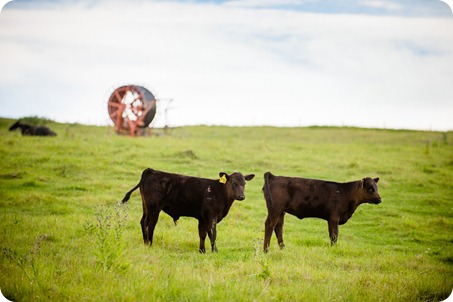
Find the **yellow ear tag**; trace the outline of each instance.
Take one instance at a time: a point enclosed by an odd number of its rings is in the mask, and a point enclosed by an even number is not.
[[[225,174],[223,175],[222,176],[219,180],[219,182],[225,184],[227,181]]]

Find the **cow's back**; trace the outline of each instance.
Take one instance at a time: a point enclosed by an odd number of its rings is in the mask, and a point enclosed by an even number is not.
[[[201,209],[203,200],[203,188],[209,186],[205,184],[210,180],[176,174],[158,171],[150,169],[143,181],[141,189],[150,207],[154,206],[162,210],[176,220],[182,216],[186,216],[200,218]]]
[[[269,189],[272,197],[272,206],[277,208],[278,210],[282,210],[299,218],[314,217],[326,219],[327,217],[327,212],[331,212],[334,203],[330,201],[334,198],[336,184],[320,180],[303,178],[275,176],[271,181],[269,185]]]
[[[34,135],[41,136],[56,136],[56,133],[50,130],[49,128],[45,127],[35,127],[34,131]]]
[[[173,188],[171,192],[167,197],[165,201],[164,211],[175,219],[184,216],[193,217],[199,219],[201,218],[201,212],[204,199],[204,191],[207,189],[209,180],[193,177],[184,177],[182,181],[179,181],[173,184]]]

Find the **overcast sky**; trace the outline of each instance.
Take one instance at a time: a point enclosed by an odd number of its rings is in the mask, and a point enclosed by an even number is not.
[[[16,0],[5,4],[0,15],[0,117],[40,116],[58,121],[105,125],[112,124],[107,114],[107,100],[117,87],[127,84],[136,84],[147,87],[160,101],[154,126],[165,125],[163,110],[168,104],[167,99],[174,99],[168,112],[168,123],[172,126],[204,124],[213,125],[259,125],[292,126],[325,125],[436,130],[453,130],[453,15],[449,5],[438,0],[273,0],[190,1],[113,0],[50,0],[34,1]]]

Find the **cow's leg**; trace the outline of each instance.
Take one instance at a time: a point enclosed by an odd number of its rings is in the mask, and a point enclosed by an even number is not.
[[[328,224],[329,234],[331,242],[331,246],[335,245],[337,241],[338,237],[338,230],[339,220],[334,218],[331,218],[328,220]]]
[[[208,224],[207,231],[211,244],[212,252],[217,252],[216,241],[216,222],[215,220],[209,223]]]
[[[199,252],[202,253],[206,253],[205,245],[205,241],[207,233],[207,230],[205,222],[201,220],[199,220],[198,226],[200,241]]]
[[[140,221],[141,228],[142,230],[142,234],[144,242],[145,245],[149,244],[148,237],[146,233],[145,221],[146,219],[147,213],[147,209],[146,205],[147,203],[145,198],[143,194],[143,191],[140,187],[140,193],[142,201],[142,205],[143,213],[142,217]]]
[[[270,241],[272,234],[273,230],[274,230],[276,225],[278,222],[278,217],[274,217],[268,214],[267,218],[265,222],[265,231],[264,244],[263,249],[264,247],[264,252],[268,253],[269,244],[270,246]]]
[[[284,246],[283,237],[283,228],[285,212],[283,212],[279,217],[276,225],[274,229],[280,248],[283,249],[285,245]]]
[[[152,202],[150,198],[146,198],[142,188],[140,188],[140,192],[142,200],[143,214],[140,222],[141,226],[144,243],[146,245],[150,245],[152,244],[154,229],[159,217],[160,209],[156,203]]]
[[[143,213],[140,223],[142,231],[143,239],[145,244],[149,244],[149,242],[147,242],[147,236],[145,236],[145,215],[146,217],[145,213]]]
[[[149,211],[145,218],[144,225],[144,243],[147,244],[152,245],[153,239],[153,233],[159,217],[160,211],[159,209],[156,209],[152,211]]]

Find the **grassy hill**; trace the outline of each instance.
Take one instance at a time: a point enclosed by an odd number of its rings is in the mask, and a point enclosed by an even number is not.
[[[116,135],[112,128],[45,122],[59,135],[53,138],[22,137],[19,132],[7,131],[13,120],[0,119],[0,287],[4,296],[13,301],[329,301],[439,301],[448,298],[453,287],[453,133],[317,127],[301,128],[247,127],[184,127],[171,130],[169,135],[133,138]],[[152,247],[144,247],[139,223],[142,213],[140,194],[136,191],[127,205],[117,203],[138,182],[142,171],[148,167],[171,172],[216,179],[220,171],[250,173],[258,175],[246,186],[246,200],[234,203],[229,214],[218,226],[217,253],[198,254],[197,220],[182,217],[176,227],[170,217],[161,212]],[[266,208],[262,194],[263,174],[266,170],[278,175],[297,176],[342,181],[357,180],[367,176],[380,177],[379,188],[384,203],[378,205],[362,204],[347,224],[339,227],[339,243],[331,248],[326,221],[318,219],[298,219],[287,214],[284,231],[286,249],[280,250],[273,236],[269,254],[262,253]]]

